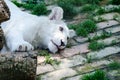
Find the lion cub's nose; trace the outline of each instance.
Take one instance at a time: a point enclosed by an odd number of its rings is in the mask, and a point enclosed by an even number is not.
[[[65,44],[61,39],[61,46],[65,46]]]

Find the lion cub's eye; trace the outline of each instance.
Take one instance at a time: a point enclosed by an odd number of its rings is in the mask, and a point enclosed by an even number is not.
[[[62,31],[64,30],[63,27],[59,27],[59,30]]]

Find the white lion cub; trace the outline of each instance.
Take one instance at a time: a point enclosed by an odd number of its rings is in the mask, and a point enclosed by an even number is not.
[[[63,16],[63,12],[62,8],[58,7],[53,8],[52,11],[49,16],[37,16],[26,13],[22,11],[11,2],[9,0],[5,0],[5,1],[10,9],[11,13],[11,19],[8,21],[3,23],[2,26],[3,29],[5,34],[6,42],[7,46],[10,51],[27,51],[34,50],[34,48],[38,47],[46,49],[48,48],[52,53],[56,53],[59,49],[63,49],[65,48],[67,44],[67,39],[72,36],[70,36],[71,33],[74,34],[76,33],[72,30],[69,30],[65,23],[62,20]]]

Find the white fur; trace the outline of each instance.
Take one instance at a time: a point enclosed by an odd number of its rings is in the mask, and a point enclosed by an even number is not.
[[[7,46],[10,51],[28,51],[32,50],[37,47],[48,49],[47,48],[53,53],[55,53],[59,50],[57,49],[61,49],[65,48],[65,47],[67,43],[67,37],[70,37],[69,32],[69,30],[66,25],[62,20],[63,16],[63,10],[59,7],[53,8],[52,12],[51,13],[48,17],[46,16],[40,16],[40,17],[23,12],[21,10],[8,0],[5,0],[5,1],[10,9],[11,13],[11,17],[9,21],[2,23],[2,27],[4,31],[5,35],[6,42]],[[60,31],[59,27],[63,27],[63,31]],[[64,46],[62,45],[61,47],[61,41],[65,44]],[[57,47],[58,46],[60,47]]]

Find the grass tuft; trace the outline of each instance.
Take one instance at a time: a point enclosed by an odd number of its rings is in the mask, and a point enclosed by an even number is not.
[[[97,71],[94,72],[96,73],[85,75],[82,77],[82,80],[108,80],[108,79],[105,74],[105,72],[101,70],[97,70]]]

